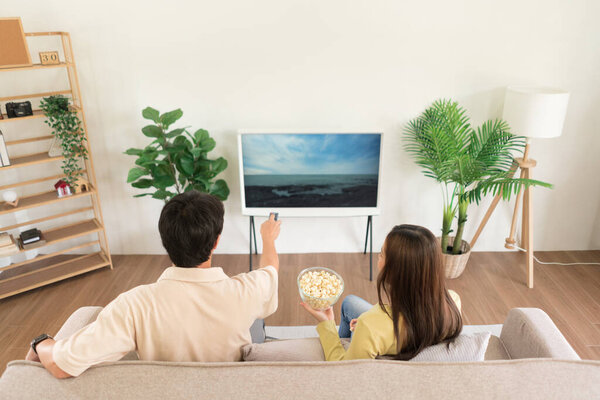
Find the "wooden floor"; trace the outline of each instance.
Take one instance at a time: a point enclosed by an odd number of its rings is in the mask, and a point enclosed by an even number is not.
[[[460,278],[448,281],[448,287],[460,293],[465,324],[501,324],[509,310],[515,307],[538,307],[546,311],[582,358],[600,360],[600,266],[547,266],[536,264],[535,289],[526,288],[522,255],[515,253],[474,252],[465,272]],[[141,284],[154,282],[169,264],[167,256],[130,255],[113,257],[115,270],[103,269],[15,296],[0,301],[0,374],[8,361],[24,357],[31,339],[41,333],[54,334],[69,315],[79,307],[89,305],[104,306],[122,292]],[[368,280],[368,255],[328,253],[329,254],[289,254],[280,256],[281,263],[279,305],[277,312],[266,320],[267,325],[298,325],[315,323],[300,307],[296,283],[296,275],[303,267],[321,265],[331,267],[341,273],[346,283],[346,294],[356,294],[372,302],[376,301],[375,283]],[[540,260],[568,262],[600,262],[600,251],[570,252],[536,252]],[[247,271],[248,255],[214,255],[214,265],[222,266],[229,275]],[[339,302],[335,310],[339,319]]]

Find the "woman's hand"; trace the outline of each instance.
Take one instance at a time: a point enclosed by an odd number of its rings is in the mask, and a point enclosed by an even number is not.
[[[300,305],[314,317],[317,321],[321,322],[326,321],[330,321],[328,320],[334,321],[334,315],[333,308],[331,307],[323,311],[314,309],[305,303],[301,302]]]
[[[349,324],[350,331],[352,331],[353,332],[355,328],[357,323],[357,319],[352,319]]]

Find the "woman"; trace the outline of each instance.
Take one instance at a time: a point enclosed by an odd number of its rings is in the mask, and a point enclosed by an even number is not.
[[[340,332],[336,332],[333,309],[318,311],[303,303],[300,304],[319,321],[317,329],[327,361],[374,358],[381,355],[390,355],[399,360],[409,360],[425,348],[443,342],[452,342],[462,330],[462,319],[460,313],[460,298],[455,292],[446,290],[441,251],[439,243],[431,232],[425,228],[413,225],[400,225],[393,228],[386,238],[379,257],[377,287],[379,303],[374,306],[355,296],[347,296],[342,305]],[[350,337],[353,330],[352,342],[346,352],[339,339]]]

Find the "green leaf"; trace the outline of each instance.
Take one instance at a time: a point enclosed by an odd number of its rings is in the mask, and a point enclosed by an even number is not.
[[[188,176],[192,176],[194,173],[194,161],[192,158],[184,156],[185,157],[182,157],[180,161],[183,172]]]
[[[164,128],[166,129],[175,122],[182,117],[183,113],[181,109],[178,109],[165,113],[160,116],[160,121]]]
[[[137,194],[133,196],[135,198],[147,196],[152,195],[151,193],[144,193],[142,194]]]
[[[199,129],[194,133],[195,143],[198,144],[202,142],[204,140],[208,138],[209,138],[209,134],[207,130],[203,129]]]
[[[130,148],[125,151],[124,154],[130,155],[134,155],[138,156],[142,154],[143,152],[143,150],[142,149]]]
[[[165,189],[175,184],[175,179],[170,175],[159,175],[161,176],[156,176],[153,182],[153,186],[158,188],[161,189]]]
[[[202,151],[207,153],[214,149],[214,148],[216,145],[216,143],[214,139],[210,138],[207,138],[201,141],[198,146],[202,149]]]
[[[148,125],[143,128],[142,129],[143,134],[148,137],[158,138],[162,136],[162,132],[161,128],[155,125]]]
[[[219,157],[219,158],[211,162],[211,168],[212,170],[215,174],[216,175],[223,171],[227,168],[228,164],[226,160],[222,157]]]
[[[159,189],[153,194],[152,195],[153,198],[163,200],[169,197],[169,192],[165,190]]]
[[[168,138],[172,138],[181,135],[184,131],[185,133],[185,128],[177,128],[179,129],[175,129],[167,133],[166,136]]]
[[[193,158],[200,158],[204,153],[202,149],[196,147],[191,149],[190,150],[191,154],[195,157]]]
[[[211,187],[209,193],[215,196],[221,200],[224,201],[226,200],[230,192],[226,182],[224,180],[220,179],[215,182]]]
[[[143,189],[148,188],[153,186],[153,181],[150,179],[141,179],[137,181],[132,183],[132,186],[136,188]]]
[[[160,121],[159,111],[151,107],[146,107],[142,112],[142,116],[146,119],[151,120],[156,123],[158,124]]]
[[[176,146],[184,146],[188,149],[189,149],[193,148],[193,144],[190,141],[186,136],[177,136],[173,141],[173,145]]]
[[[134,181],[145,175],[148,175],[148,170],[144,168],[140,168],[136,167],[129,170],[127,179],[127,183],[130,183]]]

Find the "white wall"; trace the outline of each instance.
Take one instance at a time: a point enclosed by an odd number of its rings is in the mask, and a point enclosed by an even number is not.
[[[181,107],[185,113],[181,124],[207,128],[218,142],[213,156],[224,155],[230,165],[224,175],[232,191],[226,206],[226,223],[219,253],[247,252],[248,220],[240,215],[236,131],[240,128],[307,128],[354,129],[358,127],[380,127],[386,133],[382,216],[375,218],[375,246],[379,249],[388,230],[396,223],[420,223],[439,233],[441,218],[441,203],[439,187],[423,176],[402,148],[401,127],[437,98],[452,97],[468,109],[475,123],[501,116],[504,87],[509,84],[549,85],[567,89],[572,93],[563,137],[533,142],[532,156],[539,161],[533,177],[553,182],[555,190],[534,189],[535,247],[540,250],[600,248],[600,157],[600,51],[600,2],[580,0],[564,1],[529,0],[483,1],[479,0],[435,1],[203,1],[62,1],[32,0],[25,2],[1,0],[2,16],[21,16],[26,31],[66,30],[72,37],[112,253],[163,253],[156,228],[161,201],[131,198],[137,192],[124,182],[135,158],[121,154],[126,148],[143,146],[147,141],[139,130],[145,124],[139,112],[148,104],[164,111]],[[354,252],[362,249],[366,219],[286,219],[279,243],[281,252]],[[501,250],[509,229],[512,205],[503,204],[497,210],[475,250]],[[471,237],[490,200],[481,207],[471,206],[466,238]]]

